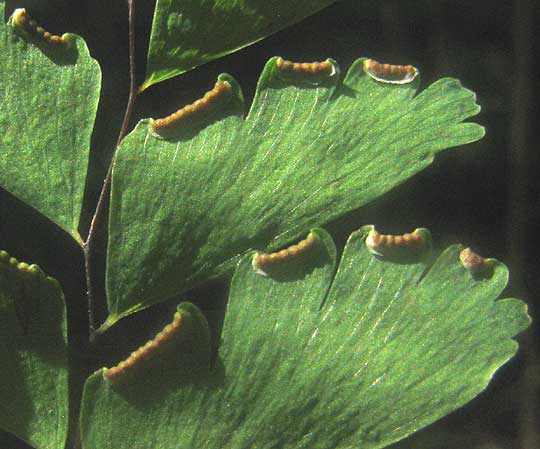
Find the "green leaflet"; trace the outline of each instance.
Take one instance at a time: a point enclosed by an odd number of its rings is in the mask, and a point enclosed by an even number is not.
[[[44,39],[16,24],[11,19],[7,25],[0,19],[0,77],[2,81],[0,89],[0,185],[23,201],[29,204],[61,227],[80,243],[78,227],[84,191],[91,135],[100,92],[101,74],[97,62],[90,57],[85,43],[80,37],[73,35],[64,35],[66,45],[48,43]],[[0,15],[4,17],[4,2],[0,2]]]
[[[507,284],[508,274],[505,266],[491,259],[486,273],[476,273],[462,265],[458,244],[447,249],[430,268],[420,256],[405,263],[390,255],[374,256],[364,241],[371,226],[351,235],[335,274],[335,249],[331,238],[322,230],[313,231],[320,242],[301,255],[277,264],[266,277],[253,270],[251,254],[244,257],[235,271],[217,359],[206,376],[198,373],[195,379],[186,377],[191,358],[198,353],[203,360],[209,351],[205,338],[193,339],[189,350],[172,350],[153,362],[151,369],[141,370],[123,383],[112,384],[104,380],[101,370],[90,378],[85,387],[81,422],[84,448],[117,449],[196,449],[299,449],[347,449],[354,447],[373,449],[387,446],[466,403],[484,389],[497,368],[514,354],[518,345],[511,339],[530,324],[524,303],[514,299],[495,300]],[[201,323],[185,333],[193,336],[205,325]]]
[[[147,74],[142,89],[180,74],[207,62],[238,50],[290,25],[332,4],[336,0],[300,0],[293,2],[278,0],[250,0],[246,1],[228,0],[212,1],[188,0],[157,0],[152,28],[148,55]]]
[[[241,91],[229,75],[220,75],[219,81],[232,87],[196,114],[184,116],[180,123],[169,127],[169,134],[164,139],[155,133],[151,120],[143,120],[121,145],[113,168],[107,268],[107,290],[110,315],[103,330],[123,316],[174,296],[202,281],[231,269],[242,254],[251,249],[275,249],[300,236],[313,226],[322,224],[370,202],[429,165],[438,151],[480,139],[485,133],[480,125],[461,122],[479,112],[474,95],[454,79],[441,79],[418,94],[418,78],[402,84],[377,81],[364,70],[368,63],[366,59],[358,59],[341,82],[337,64],[331,60],[302,71],[274,57],[267,64],[259,81],[253,104],[245,120]]]
[[[63,294],[57,281],[44,275],[39,266],[22,263],[8,255],[5,251],[0,251],[0,361],[0,428],[4,429],[38,449],[64,449],[66,441],[68,422],[68,374],[66,316]]]

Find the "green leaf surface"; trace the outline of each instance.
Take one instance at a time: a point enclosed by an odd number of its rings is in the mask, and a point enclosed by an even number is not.
[[[78,227],[83,198],[91,137],[100,91],[101,76],[98,64],[90,55],[82,38],[71,34],[64,35],[61,43],[53,44],[11,19],[7,25],[0,19],[0,148],[0,186],[30,205],[53,221],[80,242]],[[0,1],[0,16],[4,17],[4,3]]]
[[[0,427],[38,449],[64,449],[66,440],[68,424],[68,374],[66,316],[63,294],[57,281],[45,275],[38,266],[22,263],[11,257],[4,250],[0,253]]]
[[[174,449],[302,449],[376,449],[395,442],[468,402],[485,388],[497,368],[515,353],[518,345],[511,338],[530,325],[525,304],[515,299],[496,299],[508,282],[507,268],[495,260],[487,260],[484,273],[466,268],[460,260],[461,246],[450,246],[430,267],[420,255],[404,264],[388,254],[376,257],[364,243],[370,226],[350,236],[336,274],[335,269],[335,249],[331,238],[321,229],[312,232],[319,239],[313,248],[277,264],[263,276],[253,269],[251,254],[243,258],[235,271],[226,312],[218,358],[205,378],[197,371],[196,381],[185,381],[189,363],[181,363],[187,351],[170,351],[151,368],[115,384],[104,379],[102,370],[90,377],[85,387],[82,416],[82,436],[84,449]],[[199,350],[203,359],[208,350],[204,337],[187,352],[187,358]],[[182,372],[165,363],[176,358]]]
[[[202,2],[198,0],[157,0],[149,45],[146,81],[141,87],[142,89],[185,72],[207,62],[238,50],[290,25],[332,4],[336,0],[300,0],[293,2],[278,0],[252,0],[244,1],[232,0],[208,1]]]
[[[403,84],[378,81],[366,72],[366,59],[356,61],[342,82],[336,63],[329,61],[321,67],[331,69],[325,73],[300,72],[281,66],[278,57],[268,62],[259,81],[253,104],[245,120],[241,91],[229,75],[219,75],[220,83],[229,83],[231,90],[210,102],[213,106],[206,109],[198,104],[199,114],[184,115],[180,122],[164,129],[171,134],[163,138],[154,131],[155,122],[143,119],[121,145],[113,168],[107,268],[107,290],[110,316],[103,329],[123,316],[176,295],[202,281],[232,268],[248,249],[278,248],[309,230],[373,200],[429,165],[438,151],[480,139],[485,131],[478,124],[461,122],[479,112],[474,94],[454,79],[443,78],[417,94],[418,78]]]

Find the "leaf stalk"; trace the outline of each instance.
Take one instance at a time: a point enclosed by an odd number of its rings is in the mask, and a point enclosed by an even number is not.
[[[91,221],[87,238],[82,245],[85,264],[85,269],[87,290],[89,338],[91,344],[95,339],[96,333],[95,310],[94,277],[92,262],[97,231],[102,221],[107,208],[107,202],[110,193],[111,185],[112,170],[117,150],[123,139],[126,136],[138,93],[136,82],[135,19],[135,0],[128,0],[128,19],[130,82],[129,94],[123,120],[117,141],[96,207]]]

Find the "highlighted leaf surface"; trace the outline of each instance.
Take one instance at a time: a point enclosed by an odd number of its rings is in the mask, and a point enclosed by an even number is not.
[[[192,69],[197,66],[238,50],[290,25],[299,21],[333,3],[336,0],[298,0],[294,2],[279,0],[252,0],[246,1],[230,0],[210,1],[202,2],[198,0],[157,0],[152,28],[148,55],[147,78],[142,87],[144,88]]]
[[[0,77],[2,81],[0,88],[0,186],[30,205],[64,229],[77,240],[81,240],[77,231],[83,199],[91,135],[100,92],[100,70],[97,62],[90,57],[85,42],[79,37],[70,34],[68,47],[51,45],[13,25],[11,21],[7,24],[0,20]],[[4,17],[4,3],[0,1],[0,16]]]
[[[143,120],[120,146],[113,170],[107,269],[107,289],[110,316],[106,327],[125,315],[178,294],[202,281],[232,268],[242,254],[251,249],[275,249],[302,235],[313,226],[324,223],[373,200],[429,165],[438,151],[482,138],[483,128],[476,124],[461,122],[479,111],[474,94],[452,79],[441,79],[417,95],[418,80],[402,85],[377,81],[364,72],[362,58],[352,66],[343,82],[339,82],[339,70],[324,79],[317,79],[318,74],[300,74],[278,69],[275,57],[267,65],[259,81],[255,98],[248,116],[244,119],[241,93],[231,76],[223,75],[219,79],[232,85],[231,94],[219,99],[220,107],[179,124],[175,139],[163,139],[156,135],[149,120]]]
[[[0,250],[0,428],[4,429],[38,449],[64,449],[66,440],[68,423],[68,380],[66,323],[64,299],[60,286],[54,279],[45,276],[38,266],[21,263]]]
[[[234,276],[226,312],[219,355],[206,378],[198,372],[197,381],[187,381],[185,374],[161,364],[119,387],[104,380],[100,371],[87,380],[83,404],[82,428],[83,448],[119,449],[170,448],[276,449],[380,448],[398,440],[466,403],[484,389],[497,368],[514,354],[518,345],[511,338],[530,324],[524,303],[514,299],[495,300],[507,284],[508,274],[505,266],[493,260],[491,276],[477,277],[461,265],[459,245],[448,248],[428,270],[423,262],[397,263],[373,255],[364,244],[369,227],[351,235],[336,274],[333,240],[322,230],[315,230],[320,242],[307,254],[280,263],[271,276],[261,276],[252,267],[252,256],[243,257]],[[199,345],[194,343],[188,352],[173,352],[183,370],[189,369],[187,361],[197,351],[208,351],[204,338]]]

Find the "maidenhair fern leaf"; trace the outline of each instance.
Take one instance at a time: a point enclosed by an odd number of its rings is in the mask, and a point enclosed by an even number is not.
[[[61,227],[80,243],[81,239],[78,228],[84,192],[91,136],[100,92],[101,74],[97,62],[91,58],[85,43],[80,37],[69,33],[59,36],[52,35],[41,28],[29,17],[24,9],[17,9],[7,25],[0,20],[0,125],[0,186],[30,205]],[[0,0],[0,16],[4,18],[4,2]]]
[[[142,89],[187,71],[197,66],[238,50],[290,25],[332,4],[335,0],[298,0],[294,2],[279,0],[252,0],[240,2],[236,0],[226,0],[201,2],[197,0],[157,0],[148,53],[147,76]]]
[[[511,338],[530,324],[524,303],[514,299],[497,299],[509,279],[506,267],[495,260],[481,258],[455,244],[429,265],[430,236],[424,229],[400,239],[376,235],[371,226],[351,235],[336,273],[334,244],[323,230],[313,230],[309,237],[311,245],[273,258],[250,254],[242,258],[234,275],[217,359],[204,375],[195,360],[208,360],[207,326],[201,318],[188,320],[181,340],[123,379],[107,379],[107,371],[99,370],[86,383],[81,424],[84,449],[172,449],[300,449],[377,449],[395,442],[468,402],[485,388],[495,371],[515,353],[518,344]]]
[[[259,81],[253,104],[245,120],[242,95],[236,82],[229,75],[221,75],[214,88],[200,100],[163,119],[141,121],[120,147],[113,169],[107,271],[108,302],[110,315],[104,329],[123,316],[176,295],[202,281],[232,268],[246,251],[277,248],[308,231],[313,226],[322,224],[375,199],[429,165],[438,151],[480,139],[484,131],[478,124],[462,122],[479,112],[474,94],[452,79],[442,79],[418,93],[418,71],[410,66],[391,66],[363,58],[355,62],[342,82],[338,65],[330,60],[321,63],[297,64],[274,58],[267,63]]]
[[[66,442],[68,423],[68,374],[66,316],[63,294],[57,281],[45,275],[38,266],[20,262],[3,251],[0,252],[0,428],[13,434],[38,449],[64,449]]]

